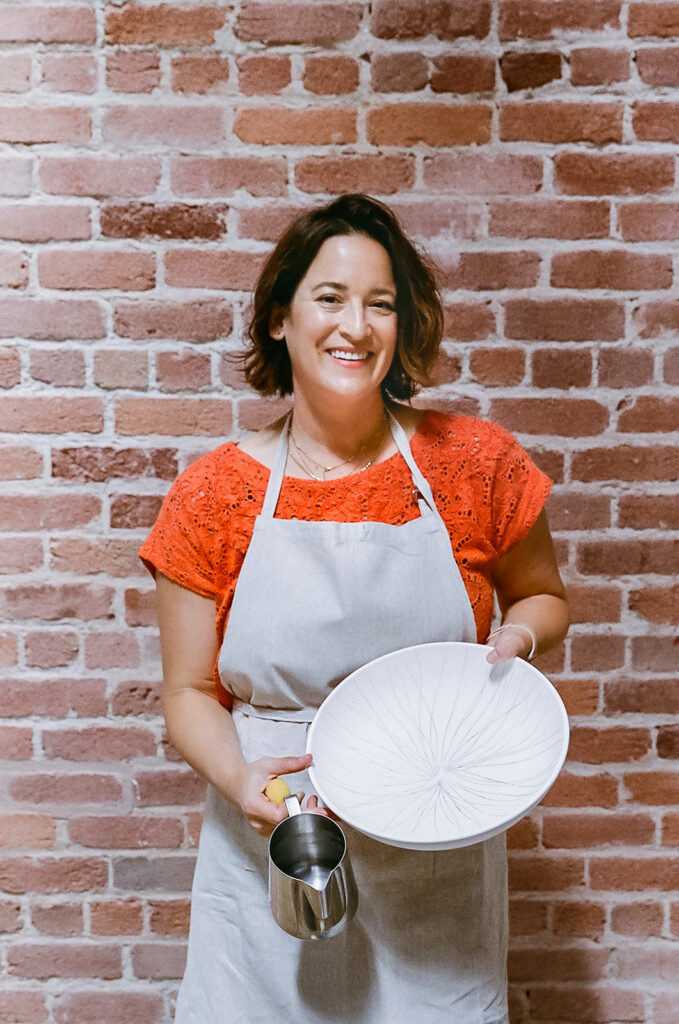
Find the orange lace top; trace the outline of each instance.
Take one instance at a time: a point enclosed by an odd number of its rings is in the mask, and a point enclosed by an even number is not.
[[[492,568],[500,557],[525,537],[540,512],[552,485],[514,438],[498,425],[473,418],[429,411],[410,440],[414,458],[431,487],[441,515],[449,531],[452,547],[474,612],[479,643],[487,639],[493,611]],[[139,554],[152,575],[157,570],[179,584],[215,601],[217,640],[222,640],[240,569],[264,498],[269,470],[230,441],[196,461],[178,477],[165,499],[156,523]],[[379,520],[398,526],[419,516],[411,475],[399,453],[359,473],[324,482],[292,477],[284,478],[276,513],[277,517],[333,521]],[[215,665],[215,680],[225,704],[229,700],[220,685]]]

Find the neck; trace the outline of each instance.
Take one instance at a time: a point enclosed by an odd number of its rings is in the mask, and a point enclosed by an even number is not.
[[[306,443],[311,448],[315,448],[318,454],[325,452],[341,457],[351,458],[363,446],[377,436],[384,422],[385,408],[380,392],[368,402],[364,397],[360,402],[345,401],[340,404],[324,403],[295,394],[292,428],[295,436],[302,444]]]

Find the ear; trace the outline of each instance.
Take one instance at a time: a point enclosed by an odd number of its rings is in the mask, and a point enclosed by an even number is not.
[[[285,336],[284,329],[284,311],[281,307],[276,307],[271,315],[269,323],[269,333],[272,338],[276,340],[284,340]]]

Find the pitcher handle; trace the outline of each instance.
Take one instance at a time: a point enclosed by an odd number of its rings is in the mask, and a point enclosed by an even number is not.
[[[300,803],[296,795],[290,795],[285,797],[285,802],[286,808],[290,817],[302,813]]]

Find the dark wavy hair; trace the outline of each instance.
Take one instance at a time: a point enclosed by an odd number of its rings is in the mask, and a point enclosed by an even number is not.
[[[392,211],[384,204],[364,194],[344,194],[326,205],[306,212],[292,222],[265,263],[253,294],[253,310],[248,329],[250,343],[240,357],[246,382],[261,394],[285,396],[293,391],[292,370],[286,344],[272,338],[269,331],[275,312],[288,309],[296,291],[323,243],[332,236],[357,234],[367,236],[383,246],[389,255],[396,289],[397,335],[396,351],[390,368],[382,384],[383,395],[398,399],[409,399],[423,385],[430,383],[429,372],[437,354],[443,331],[443,312],[432,267],[407,238]]]

